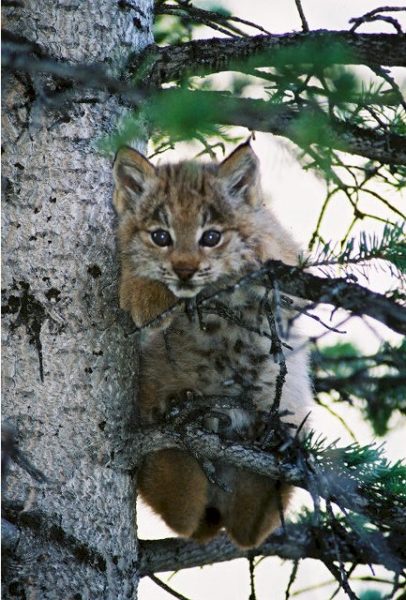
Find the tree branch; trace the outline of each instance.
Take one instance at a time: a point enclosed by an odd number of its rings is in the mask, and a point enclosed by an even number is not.
[[[288,138],[303,148],[307,147],[312,144],[318,144],[365,157],[382,163],[406,165],[406,136],[390,133],[380,133],[372,129],[366,129],[332,118],[328,118],[326,114],[303,102],[300,107],[293,107],[286,104],[274,104],[268,101],[245,98],[239,98],[220,92],[213,92],[191,91],[190,94],[194,99],[196,106],[202,106],[209,107],[213,122],[224,125],[236,125],[257,131],[265,131]],[[177,91],[169,89],[161,92],[162,97],[168,102],[175,102]],[[310,127],[306,126],[305,138],[303,135],[303,126],[304,122],[314,124]]]
[[[335,46],[340,50],[337,59],[342,64],[362,64],[370,66],[406,66],[406,37],[401,35],[381,33],[357,34],[346,31],[336,31],[316,30],[318,31],[267,35],[228,39],[216,38],[194,41],[167,47],[149,46],[145,51],[144,57],[138,58],[129,68],[135,73],[141,61],[146,58],[149,64],[148,82],[152,85],[158,87],[163,83],[175,80],[180,80],[186,76],[229,70],[238,69],[238,63],[250,59],[250,65],[254,67],[269,67],[278,64],[278,51],[284,49],[298,48],[305,43],[319,44],[321,52],[326,47],[331,48]]]
[[[393,133],[380,133],[371,128],[367,129],[332,118],[328,118],[326,114],[312,106],[303,103],[298,107],[294,107],[283,104],[275,104],[269,101],[236,97],[220,92],[193,91],[189,93],[194,97],[196,106],[202,105],[210,107],[213,122],[225,125],[242,126],[252,130],[268,132],[291,139],[301,147],[317,144],[328,146],[337,150],[359,155],[382,163],[406,165],[406,136]],[[177,91],[169,89],[160,93],[170,101],[175,102]],[[303,138],[303,122],[313,123],[312,127],[306,126],[306,134]]]
[[[253,130],[264,131],[287,137],[300,146],[316,143],[327,144],[336,149],[360,155],[382,163],[395,164],[406,164],[406,137],[393,133],[380,133],[372,129],[365,129],[351,124],[328,118],[322,111],[305,104],[295,107],[257,100],[237,98],[220,92],[193,91],[196,106],[201,102],[210,105],[214,123],[243,126]],[[135,87],[131,82],[109,75],[103,65],[86,65],[57,61],[45,54],[43,50],[28,40],[11,38],[6,35],[3,45],[2,62],[5,71],[16,71],[34,76],[42,74],[54,77],[56,81],[63,81],[66,88],[56,94],[52,92],[48,103],[57,105],[72,99],[79,89],[91,89],[119,95],[121,99],[135,107],[142,105],[146,100],[147,92],[139,86]],[[303,117],[316,120],[316,127],[306,128],[306,140],[302,136]],[[170,100],[174,90],[165,90],[161,93]],[[181,46],[172,46],[171,50],[177,51]],[[43,94],[43,100],[48,100],[47,94]],[[229,40],[219,39],[223,43]],[[243,37],[241,43],[247,40]]]
[[[375,544],[379,536],[367,538],[347,532],[339,536],[308,523],[286,524],[285,531],[281,528],[270,535],[264,544],[255,549],[243,550],[235,546],[224,533],[206,545],[177,538],[172,538],[157,540],[140,540],[140,577],[153,573],[190,568],[252,556],[277,556],[283,559],[292,560],[308,558],[337,560],[337,546],[342,562],[356,562],[362,564],[381,564],[390,570],[399,568],[399,562],[394,558],[402,544],[402,540],[395,535],[381,538],[380,544]],[[381,546],[385,545],[385,552]]]
[[[287,524],[284,530],[279,528],[257,549],[245,551],[233,545],[224,533],[206,545],[177,538],[157,540],[140,540],[138,572],[141,577],[154,573],[196,567],[251,556],[278,556],[284,559],[308,558],[337,560],[337,548],[342,562],[355,562],[363,564],[379,564],[397,572],[401,568],[403,537],[395,533],[386,536],[376,533],[359,536],[342,528],[338,533],[311,524],[310,519],[308,523]],[[22,504],[5,500],[3,510],[9,521],[2,519],[2,542],[4,546],[4,552],[12,557],[22,532],[26,528],[46,539],[51,543],[64,548],[80,562],[85,563],[97,570],[105,570],[109,556],[100,552],[66,532],[54,518],[38,510],[33,511],[25,510]]]
[[[300,268],[287,266],[279,261],[269,260],[264,268],[276,279],[281,290],[298,297],[308,299],[318,303],[328,303],[347,310],[356,315],[366,315],[378,320],[399,333],[406,334],[406,311],[404,307],[380,294],[345,279],[320,277],[306,272]]]
[[[317,494],[321,497],[336,503],[343,510],[347,509],[368,517],[372,522],[381,526],[398,527],[400,532],[405,532],[406,522],[402,511],[396,506],[392,506],[385,502],[378,507],[374,498],[368,498],[368,493],[347,471],[344,462],[345,448],[336,448],[331,451],[335,461],[334,468],[329,468],[319,464],[297,444],[289,445],[289,452],[285,449],[281,457],[278,452],[272,453],[260,449],[252,443],[246,444],[221,439],[217,436],[190,425],[183,426],[181,434],[167,425],[161,428],[145,429],[138,432],[134,440],[129,440],[116,457],[116,467],[128,470],[136,468],[144,456],[162,449],[175,447],[185,449],[195,457],[208,459],[216,463],[221,462],[284,482]],[[326,449],[325,456],[329,453]]]

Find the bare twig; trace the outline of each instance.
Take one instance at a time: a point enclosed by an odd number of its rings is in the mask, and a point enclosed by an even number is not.
[[[179,600],[190,600],[185,596],[176,591],[165,583],[160,579],[154,575],[152,574],[148,574],[148,576],[153,582],[164,590],[171,595]]]
[[[249,564],[250,586],[250,592],[249,599],[247,600],[257,600],[255,589],[255,561],[253,556],[249,556],[248,559]]]
[[[290,591],[293,584],[296,578],[298,570],[299,564],[299,560],[294,560],[293,565],[289,580],[288,585],[285,592],[285,600],[289,600],[290,596]]]
[[[349,434],[355,443],[359,443],[354,433],[350,427],[348,425],[347,420],[342,417],[328,405],[324,403],[318,398],[316,396],[316,401],[319,405],[325,409],[341,423],[344,428]]]
[[[402,34],[403,32],[401,27],[398,21],[392,17],[385,16],[378,13],[389,12],[395,12],[406,11],[406,7],[386,6],[382,6],[384,7],[379,7],[372,10],[359,17],[354,17],[349,20],[350,23],[354,23],[350,30],[351,32],[355,32],[358,27],[364,23],[370,22],[378,20],[384,21],[389,23],[393,25],[397,32],[397,33]]]
[[[347,596],[351,600],[359,600],[358,596],[354,593],[349,584],[348,577],[344,570],[337,568],[332,561],[325,560],[324,563],[328,569],[339,583],[340,587],[344,590]]]
[[[398,101],[406,111],[406,101],[402,92],[401,91],[399,86],[389,71],[389,70],[381,66],[376,65],[371,67],[372,71],[376,74],[384,79],[390,86],[395,93]]]
[[[208,27],[225,35],[233,37],[245,35],[242,31],[225,21],[224,18],[216,18],[219,16],[214,13],[197,8],[189,4],[187,5],[179,3],[179,7],[175,5],[168,5],[162,4],[159,10],[159,14],[167,14],[180,17]]]
[[[271,411],[275,413],[279,411],[280,404],[282,393],[282,391],[287,373],[287,368],[285,358],[283,353],[281,340],[279,339],[274,328],[274,322],[272,318],[270,318],[269,322],[272,334],[271,334],[273,339],[272,342],[273,346],[272,353],[274,357],[275,362],[279,364],[279,372],[276,379],[275,386],[275,393],[272,405]]]
[[[229,35],[231,34],[226,30],[229,28],[231,32],[241,35],[245,35],[244,32],[234,27],[230,21],[243,24],[267,34],[271,33],[259,25],[250,21],[230,15],[224,15],[218,12],[203,9],[193,5],[189,2],[181,0],[177,0],[178,6],[182,9],[181,16],[188,14],[190,19],[200,23],[202,23],[211,28],[217,29],[219,23],[226,28],[224,32]],[[165,2],[160,2],[158,6],[155,9],[155,14],[177,14],[176,11],[180,12],[176,5],[166,5]]]
[[[302,31],[305,32],[309,32],[309,26],[302,7],[301,0],[295,0],[295,2],[297,9],[299,13],[302,24]]]

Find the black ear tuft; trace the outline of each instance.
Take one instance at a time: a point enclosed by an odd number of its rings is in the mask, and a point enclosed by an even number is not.
[[[116,155],[113,168],[113,173],[116,186],[116,190],[114,203],[118,213],[122,212],[133,202],[138,200],[150,182],[156,178],[156,171],[154,165],[144,156],[139,152],[129,147],[122,147]]]

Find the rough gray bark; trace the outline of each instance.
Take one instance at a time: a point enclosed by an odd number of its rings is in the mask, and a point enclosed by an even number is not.
[[[47,476],[47,483],[38,483],[19,467],[12,464],[7,479],[6,499],[19,508],[18,541],[13,559],[4,564],[3,598],[73,599],[135,599],[138,578],[136,570],[137,548],[134,515],[134,486],[130,474],[112,469],[109,461],[134,423],[133,393],[136,361],[134,337],[128,334],[130,323],[118,311],[110,161],[96,152],[93,142],[114,126],[123,110],[116,99],[86,97],[64,112],[47,111],[41,97],[44,86],[54,85],[41,75],[31,77],[9,75],[5,83],[3,138],[3,173],[5,184],[3,251],[4,262],[3,275],[3,393],[3,417],[16,428],[20,449]],[[138,52],[151,42],[152,0],[138,0],[126,8],[112,0],[93,2],[30,0],[4,9],[6,29],[47,49],[52,56],[76,63],[106,62],[116,77],[130,51]],[[35,524],[37,513],[48,515],[69,536],[98,551],[106,562],[97,564],[84,560],[79,546],[74,552],[54,527],[52,536],[25,523]]]

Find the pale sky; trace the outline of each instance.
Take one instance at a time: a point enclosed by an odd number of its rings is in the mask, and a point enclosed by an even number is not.
[[[293,156],[286,141],[268,134],[257,134],[253,146],[260,159],[263,184],[269,195],[272,206],[284,225],[305,245],[314,227],[325,193],[325,183],[310,172],[305,172]],[[239,560],[203,568],[184,570],[175,575],[168,584],[191,600],[248,600],[249,594],[248,561]],[[298,30],[301,26],[294,0],[251,0],[247,2],[235,0],[225,0],[221,3],[235,15],[258,23],[274,34]],[[368,0],[303,0],[302,3],[310,28],[347,29],[349,18],[361,15],[385,3]],[[258,600],[283,600],[291,569],[291,563],[285,563],[278,558],[265,559],[256,570],[256,588]],[[342,341],[355,340],[358,345],[372,354],[380,344],[382,338],[397,339],[391,332],[371,321],[371,328],[361,324],[360,319],[353,319],[345,328],[348,332]],[[144,538],[158,538],[173,535],[149,508],[140,504],[138,517],[139,537]],[[326,239],[339,239],[351,215],[346,203],[337,201],[332,207],[325,224],[324,232]],[[318,582],[331,580],[330,573],[315,561],[305,560],[300,568],[293,590],[297,590]],[[344,442],[349,441],[348,435],[340,424],[321,409],[315,409],[313,416],[316,428],[333,439],[341,437]],[[360,442],[366,443],[372,441],[373,436],[369,427],[360,417],[359,412],[343,405],[338,411],[352,426]],[[140,584],[139,595],[140,600],[167,600],[170,596],[145,577]],[[394,459],[400,458],[404,454],[402,440],[406,434],[396,422],[388,444],[388,455]],[[304,593],[297,597],[304,600],[326,600],[335,588],[334,585]],[[386,291],[394,282],[378,272],[372,276],[370,285],[378,291]],[[393,32],[393,28],[380,22],[362,27],[364,32],[381,31]],[[164,161],[187,156],[191,149],[184,146],[174,153],[164,155]],[[405,206],[405,199],[390,192],[388,198],[400,208]],[[397,13],[396,17],[406,26],[406,13]],[[393,6],[404,6],[404,0],[392,0],[389,4]],[[353,585],[357,592],[368,588],[368,584]],[[203,7],[216,4],[215,0],[198,4]],[[296,504],[300,506],[306,494],[302,492]],[[337,336],[327,338],[326,343],[335,343]],[[339,592],[336,600],[344,600],[347,596]],[[168,581],[168,574],[158,574],[164,581]],[[384,569],[377,569],[375,573],[384,574]],[[370,574],[369,570],[363,569],[361,574]],[[377,589],[376,585],[370,584],[370,589]],[[315,331],[310,326],[309,335]]]

